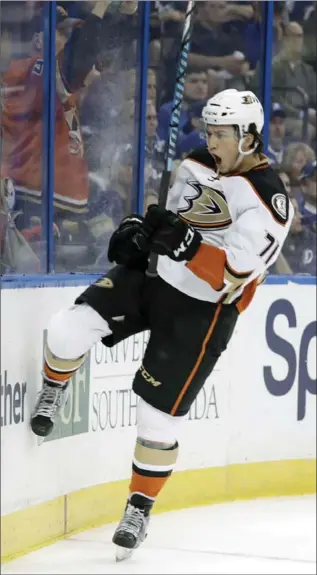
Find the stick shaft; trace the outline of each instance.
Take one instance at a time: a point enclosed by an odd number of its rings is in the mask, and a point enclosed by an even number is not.
[[[165,207],[167,199],[173,165],[176,152],[177,141],[179,129],[181,109],[184,92],[184,86],[190,46],[192,23],[192,15],[194,10],[195,4],[194,0],[189,0],[187,5],[178,64],[177,68],[172,111],[169,126],[169,133],[168,142],[165,153],[165,164],[160,183],[159,198],[158,202],[159,206]],[[157,275],[157,267],[158,255],[152,253],[150,256],[149,266],[147,272],[147,276],[154,277]]]

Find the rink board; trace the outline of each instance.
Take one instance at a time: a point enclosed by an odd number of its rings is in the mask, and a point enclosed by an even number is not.
[[[111,350],[99,344],[92,350],[84,367],[73,380],[70,395],[54,435],[40,447],[28,426],[30,412],[41,384],[40,375],[45,328],[51,315],[61,307],[70,305],[83,287],[74,287],[3,290],[1,296],[2,337],[1,342],[1,470],[2,558],[7,559],[78,530],[116,520],[121,515],[127,492],[136,433],[135,420],[137,399],[131,390],[132,377],[139,365],[149,334],[139,334]],[[241,316],[229,347],[194,404],[179,434],[180,454],[177,469],[157,501],[156,512],[242,498],[310,493],[316,490],[316,290],[314,285],[290,285],[265,285],[259,288],[253,305]]]

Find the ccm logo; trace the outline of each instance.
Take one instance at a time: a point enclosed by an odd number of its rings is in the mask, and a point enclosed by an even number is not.
[[[162,385],[162,382],[155,380],[155,378],[145,369],[143,365],[141,365],[140,370],[139,370],[142,376],[145,380],[148,383],[154,387],[158,387],[158,386]]]
[[[181,253],[185,252],[187,248],[188,248],[194,237],[194,231],[192,228],[188,228],[184,241],[180,244],[179,248],[175,250],[174,251],[175,256],[178,257]]]

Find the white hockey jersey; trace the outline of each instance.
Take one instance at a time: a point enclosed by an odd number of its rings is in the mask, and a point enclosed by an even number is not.
[[[256,288],[264,278],[267,270],[277,259],[289,230],[294,211],[281,180],[269,165],[267,158],[263,155],[259,164],[250,171],[235,175],[218,177],[212,158],[206,149],[194,151],[184,160],[179,168],[175,182],[169,192],[167,207],[201,233],[203,240],[198,252],[190,262],[176,262],[165,256],[160,256],[158,262],[158,274],[167,282],[179,290],[192,297],[210,302],[235,303],[240,311],[244,310],[253,298]]]

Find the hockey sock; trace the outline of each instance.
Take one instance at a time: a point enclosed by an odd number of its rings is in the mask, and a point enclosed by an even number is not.
[[[147,440],[141,438],[137,438],[132,467],[132,476],[129,488],[130,490],[130,497],[136,493],[143,495],[154,502],[154,500],[165,484],[175,467],[178,454],[178,445],[177,441],[174,445],[164,447],[162,443],[158,443]]]
[[[43,374],[45,378],[51,382],[60,384],[61,385],[66,384],[77,370],[83,363],[85,361],[86,355],[84,355],[76,359],[62,359],[55,356],[50,350],[46,343],[44,351],[44,359]]]

